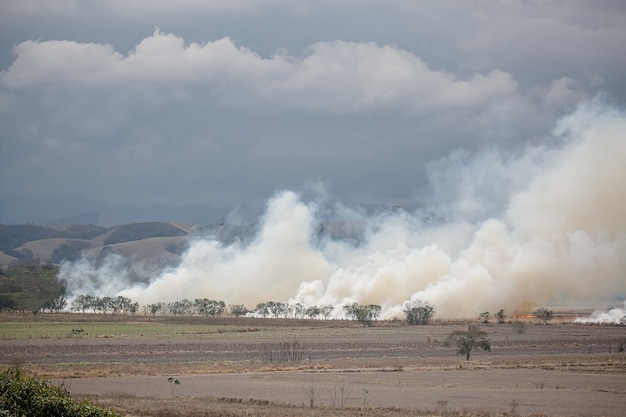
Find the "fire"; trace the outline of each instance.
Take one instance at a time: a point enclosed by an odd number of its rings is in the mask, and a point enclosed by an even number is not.
[[[535,318],[537,317],[531,314],[527,314],[529,315],[513,315],[513,318],[516,319],[522,319],[520,318],[529,319]]]

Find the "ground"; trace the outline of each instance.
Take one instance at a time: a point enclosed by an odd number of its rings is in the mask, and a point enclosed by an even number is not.
[[[626,406],[626,326],[575,325],[566,319],[545,326],[529,319],[526,334],[516,334],[511,323],[481,325],[489,336],[493,350],[473,352],[470,361],[456,355],[454,347],[444,344],[446,336],[453,331],[468,328],[465,322],[438,322],[425,326],[408,326],[400,322],[379,322],[368,328],[349,321],[274,320],[230,318],[215,320],[197,317],[167,322],[174,329],[181,329],[179,334],[161,330],[165,334],[141,334],[131,330],[159,319],[138,317],[117,320],[116,329],[129,329],[130,334],[85,334],[63,337],[14,340],[6,329],[0,344],[0,361],[8,366],[21,366],[27,371],[65,385],[73,394],[94,398],[103,405],[118,407],[130,415],[418,415],[449,414],[483,415],[622,416]],[[301,360],[296,363],[277,363],[261,360],[278,343],[298,347]],[[80,327],[89,328],[90,320],[85,320]]]

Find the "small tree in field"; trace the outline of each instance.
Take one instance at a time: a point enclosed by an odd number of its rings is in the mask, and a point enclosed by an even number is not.
[[[479,315],[480,320],[484,323],[488,323],[490,319],[491,316],[489,312],[484,312]]]
[[[503,309],[500,309],[495,315],[496,319],[497,319],[499,324],[500,324],[504,323],[506,316]]]
[[[480,330],[479,326],[475,325],[470,325],[467,331],[456,331],[450,334],[447,339],[448,343],[454,343],[457,348],[457,353],[466,357],[466,361],[470,359],[471,351],[476,348],[480,348],[486,351],[491,351],[490,343],[487,337],[487,332]]]
[[[544,325],[549,323],[547,322],[553,318],[553,312],[545,308],[541,308],[532,313],[534,314],[533,315],[543,321]]]

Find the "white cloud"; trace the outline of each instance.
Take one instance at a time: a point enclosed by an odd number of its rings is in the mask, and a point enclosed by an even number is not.
[[[342,113],[383,110],[419,111],[440,110],[481,105],[498,98],[515,95],[517,86],[510,75],[498,70],[461,79],[448,72],[431,70],[420,58],[395,46],[338,41],[315,43],[300,57],[278,53],[266,58],[225,38],[203,44],[193,43],[186,45],[183,39],[173,34],[157,31],[144,39],[125,57],[108,45],[67,41],[27,41],[15,46],[16,59],[9,69],[2,74],[1,84],[4,89],[42,90],[53,89],[79,90],[99,88],[147,88],[166,91],[182,90],[191,95],[195,89],[203,89],[225,101],[251,105],[304,108]]]

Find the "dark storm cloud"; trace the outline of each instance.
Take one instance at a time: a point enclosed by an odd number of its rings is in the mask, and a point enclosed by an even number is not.
[[[427,162],[448,156],[453,149],[463,148],[470,152],[489,145],[513,151],[546,138],[558,117],[603,90],[620,103],[626,98],[621,72],[626,65],[620,46],[626,37],[623,8],[614,2],[598,2],[591,8],[584,2],[530,2],[494,5],[490,2],[347,2],[219,1],[190,1],[176,2],[117,2],[1,2],[0,22],[2,71],[0,75],[0,190],[5,195],[70,194],[126,204],[200,203],[227,206],[261,201],[278,189],[298,187],[309,180],[326,181],[337,195],[357,201],[395,204],[411,202],[425,183]]]

